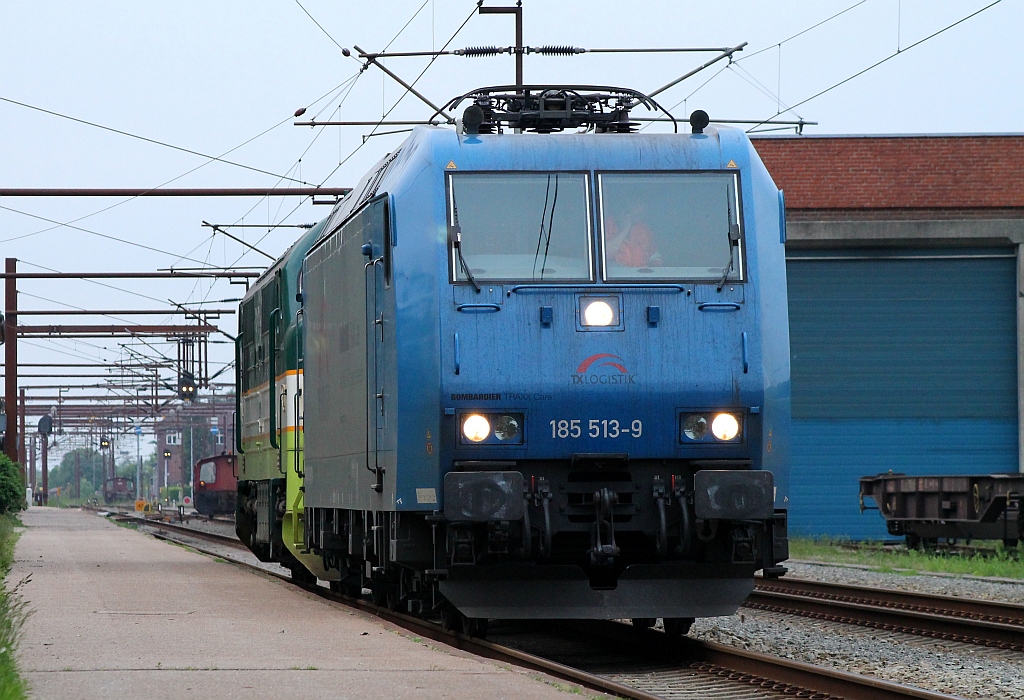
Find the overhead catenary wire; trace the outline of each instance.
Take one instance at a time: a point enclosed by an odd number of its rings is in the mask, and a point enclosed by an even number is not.
[[[0,242],[5,242],[22,239],[48,232],[92,217],[125,204],[138,198],[138,194],[67,222],[61,222],[56,225],[27,234],[10,238]],[[231,153],[287,123],[291,117],[287,117],[272,126],[230,149],[220,154],[219,159]],[[210,159],[205,162],[152,188],[153,190],[160,189],[199,170],[217,160]],[[337,88],[319,98],[313,104],[317,103]]]
[[[339,162],[321,182],[319,186],[323,186],[339,169],[360,151],[367,141],[365,138],[343,159],[339,160]],[[379,127],[410,91],[407,89],[394,103],[390,109],[385,113],[370,132],[370,136],[375,135]],[[442,48],[442,50],[446,49],[468,23],[476,13],[476,6],[446,42]],[[303,8],[302,9],[332,41],[341,48],[346,55],[350,55],[350,52],[340,46],[320,24]],[[414,87],[427,71],[433,64],[437,57],[435,56],[413,81],[410,85]],[[269,230],[256,241],[255,245],[258,245],[270,234]],[[386,46],[390,46],[404,30],[404,26]],[[299,203],[284,217],[285,219],[297,210],[301,203]],[[244,257],[245,253],[235,259],[233,264],[237,264]],[[421,11],[423,6],[421,6],[417,12]],[[296,0],[297,4],[301,4]],[[353,55],[353,59],[357,60]]]
[[[120,238],[81,227],[68,224],[64,224],[53,219],[10,207],[0,205],[0,209],[19,214],[28,217],[56,224],[60,224],[64,227],[92,235],[111,240],[128,245],[173,257],[175,253],[132,241]],[[200,264],[206,264],[202,261],[182,256],[178,260],[186,260]],[[0,242],[9,242],[6,240]]]
[[[281,177],[302,184],[311,184],[255,167],[213,156],[197,151],[111,127],[75,117],[8,98],[0,96],[0,101],[8,103],[100,129],[142,141],[205,158],[218,162],[275,177]]]
[[[161,188],[198,170],[213,162],[220,160],[226,155],[248,144],[287,123],[293,117],[286,117],[272,126],[247,139],[241,143],[226,151],[217,157],[211,157],[205,162],[157,186],[157,188]],[[131,197],[103,208],[81,217],[74,219],[69,222],[52,222],[56,225],[31,233],[6,239],[0,242],[7,242],[26,238],[70,225],[122,205],[138,197]],[[322,95],[310,104],[317,104],[328,96],[344,88],[345,84],[358,77],[358,72],[355,75]],[[175,263],[187,259],[195,262],[199,262],[187,257],[205,242],[201,241],[184,256],[176,256]],[[132,294],[136,294],[145,298],[157,300],[155,298],[103,284],[90,280],[91,282]],[[126,242],[130,245],[138,245],[132,242]],[[174,254],[166,253],[173,256]]]
[[[364,139],[321,181],[320,186],[322,186],[350,159],[368,142]],[[459,34],[477,12],[477,6],[474,6],[470,13],[462,23],[445,43],[441,50],[444,51]],[[437,59],[436,55],[420,73],[409,85],[415,86]],[[405,97],[409,93],[406,91],[398,98],[392,106],[382,117],[380,122],[384,121]],[[378,127],[374,127],[369,134],[373,135]]]
[[[869,0],[860,0],[856,3],[780,41],[758,50],[744,55],[738,58],[730,57],[729,63],[722,67],[700,85],[692,92],[669,108],[668,112],[672,112],[678,106],[685,103],[694,95],[728,68],[732,68],[733,65],[745,61],[773,48],[779,48],[783,45],[843,15],[868,1]],[[772,95],[780,105],[782,101],[777,94]],[[744,71],[748,75],[752,75],[748,72]],[[646,129],[647,125],[641,129]]]
[[[801,121],[804,118],[792,108],[785,104],[778,93],[774,92],[758,80],[755,76],[738,64],[732,64],[726,67],[742,80],[746,82],[764,95],[777,103],[778,115],[791,110]]]
[[[849,82],[900,55],[936,37],[999,4],[1003,0],[994,0],[994,1],[933,33],[909,45],[890,54],[882,59],[822,90],[798,102],[784,110],[778,111],[773,115],[759,124],[763,124],[787,111],[791,111]],[[747,131],[758,128],[756,125]]]
[[[859,6],[864,4],[869,0],[861,0],[848,7],[780,41],[748,54],[734,60],[734,62],[740,62],[748,60],[766,51],[783,45],[814,29],[823,25],[838,17],[847,13]]]
[[[83,307],[77,306],[56,300],[29,293],[19,289],[19,295],[37,299],[62,306],[68,307],[69,309],[81,311],[88,311]],[[109,314],[95,314],[98,316],[112,319],[127,324],[135,323],[133,321]],[[19,315],[25,315],[26,310],[19,308]]]

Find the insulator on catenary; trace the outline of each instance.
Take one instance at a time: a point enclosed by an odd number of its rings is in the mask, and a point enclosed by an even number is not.
[[[569,46],[543,46],[531,49],[532,52],[544,55],[560,55],[565,56],[584,53],[585,49]]]
[[[454,51],[455,54],[469,57],[492,56],[498,55],[501,51],[495,46],[481,46],[477,47],[468,47],[464,49]]]

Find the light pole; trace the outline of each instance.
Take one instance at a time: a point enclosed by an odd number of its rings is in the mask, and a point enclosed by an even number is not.
[[[135,432],[137,440],[137,464],[136,487],[136,501],[142,497],[142,472],[141,449],[141,442],[142,426],[135,426]]]
[[[189,433],[190,437],[189,441],[190,451],[190,457],[188,467],[189,473],[190,495],[193,505],[194,503],[194,480],[192,477],[192,471],[194,463],[194,450],[193,427],[193,417],[189,417]]]
[[[169,460],[171,456],[171,452],[168,448],[163,451],[163,456],[165,460],[163,476],[163,486],[165,489],[168,487],[169,471]],[[159,496],[159,489],[158,494]]]
[[[105,450],[110,447],[109,439],[105,437],[101,437],[100,442],[100,451],[99,455],[101,459],[102,474],[105,480],[106,468],[106,454]],[[94,493],[98,493],[102,490],[102,486],[97,479],[96,467],[95,460],[93,462],[93,481]]]

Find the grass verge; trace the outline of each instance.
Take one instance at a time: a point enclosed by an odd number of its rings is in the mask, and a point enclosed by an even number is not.
[[[938,572],[955,574],[1024,579],[1024,561],[1020,556],[1019,549],[1006,549],[999,542],[974,542],[978,549],[956,548],[931,551],[909,550],[902,546],[884,546],[878,543],[826,539],[794,538],[790,541],[790,556],[794,559],[812,560],[864,565],[881,571],[913,574]]]
[[[13,514],[0,515],[0,700],[21,700],[27,696],[28,686],[18,673],[15,656],[19,632],[28,615],[25,603],[18,594],[20,583],[9,587],[5,583],[13,562],[14,547],[17,539],[15,528],[18,522]]]

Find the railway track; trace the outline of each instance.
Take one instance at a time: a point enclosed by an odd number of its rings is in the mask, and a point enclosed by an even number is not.
[[[1003,603],[880,589],[868,587],[783,578],[775,580],[759,579],[754,591],[745,603],[745,607],[885,630],[1016,651],[1024,651],[1024,607]]]
[[[663,633],[614,622],[592,621],[558,622],[500,622],[492,625],[489,640],[478,639],[443,629],[440,625],[334,592],[322,586],[303,586],[306,590],[331,601],[362,610],[417,634],[478,655],[546,673],[615,696],[640,700],[663,700],[667,698],[720,698],[724,700],[756,700],[789,697],[825,699],[831,698],[948,700],[951,696],[892,682],[698,640],[667,638]],[[132,521],[159,537],[226,559],[224,552],[204,548],[195,541],[201,540],[247,551],[236,538],[175,523],[144,519],[128,514],[113,516]],[[289,576],[258,569],[267,574],[290,581]],[[255,569],[253,564],[235,558],[233,562]]]

